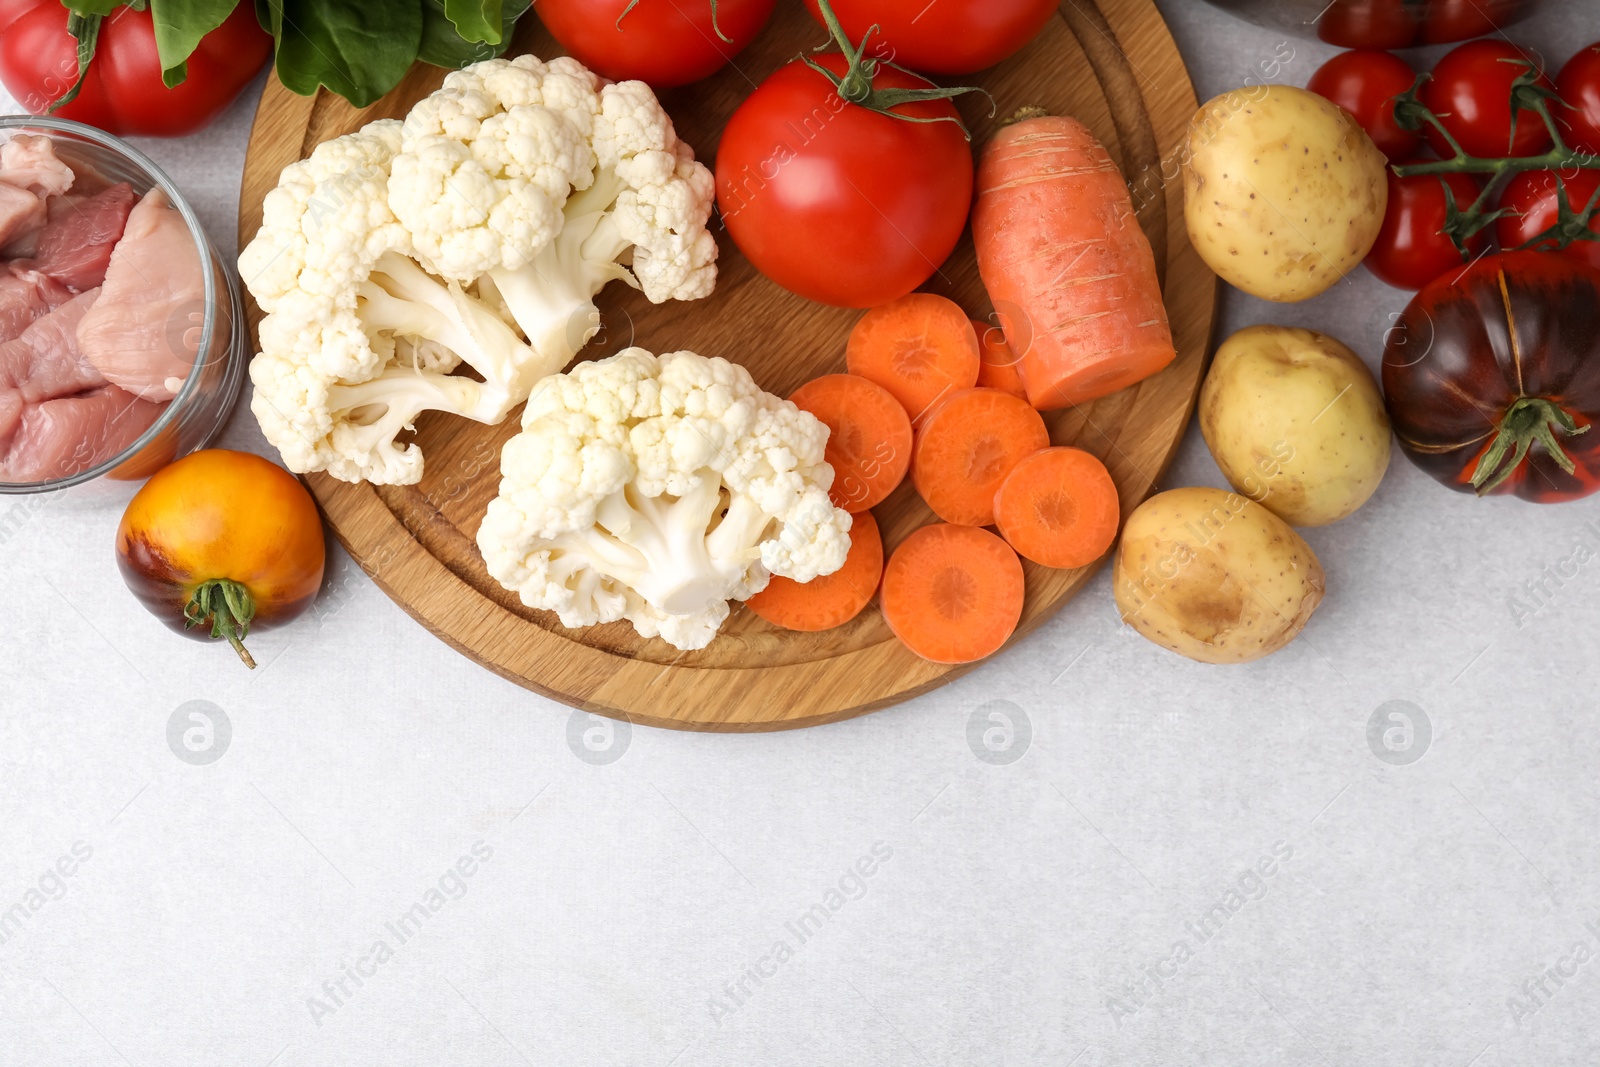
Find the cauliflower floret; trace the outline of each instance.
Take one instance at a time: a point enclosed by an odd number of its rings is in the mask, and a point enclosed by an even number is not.
[[[685,351],[657,356],[633,347],[615,356],[543,379],[534,387],[523,416],[523,430],[502,450],[502,485],[479,530],[478,541],[490,573],[533,607],[555,611],[565,626],[576,627],[628,619],[643,636],[658,636],[681,649],[698,649],[709,643],[729,615],[729,600],[744,600],[763,589],[774,573],[804,582],[839,569],[848,554],[850,517],[828,501],[833,471],[823,458],[828,429],[811,415],[759,389],[744,367]]]

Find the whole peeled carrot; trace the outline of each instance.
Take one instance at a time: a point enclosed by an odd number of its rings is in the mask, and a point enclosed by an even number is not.
[[[977,174],[978,193],[972,223],[980,274],[1014,351],[1021,354],[1019,371],[1031,405],[1043,411],[1093,400],[1138,382],[1166,367],[1176,356],[1150,243],[1139,227],[1125,181],[1107,152],[1084,125],[1070,117],[1027,117],[1001,129],[984,149]]]

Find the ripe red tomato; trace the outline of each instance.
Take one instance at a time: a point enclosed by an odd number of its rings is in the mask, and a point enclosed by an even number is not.
[[[661,89],[687,84],[712,75],[752,42],[765,25],[776,6],[776,0],[720,0],[715,6],[715,24],[711,0],[637,0],[637,6],[628,11],[630,0],[541,0],[533,7],[548,30],[569,53],[597,73],[612,80],[641,80]]]
[[[1432,79],[1425,83],[1419,97],[1469,154],[1486,158],[1538,155],[1551,147],[1549,131],[1535,112],[1519,110],[1513,138],[1511,100],[1513,82],[1526,72],[1526,64],[1539,62],[1536,57],[1504,39],[1483,39],[1464,44],[1447,53],[1434,68]],[[1428,127],[1428,141],[1443,158],[1453,154],[1438,130]],[[1541,84],[1553,90],[1553,84],[1541,73]]]
[[[1392,287],[1419,290],[1447,271],[1461,267],[1465,261],[1452,240],[1442,232],[1447,218],[1446,183],[1462,211],[1469,207],[1483,190],[1477,180],[1467,175],[1397,177],[1391,170],[1388,174],[1388,205],[1378,238],[1364,262],[1373,274]],[[1474,257],[1488,245],[1488,230],[1482,230],[1466,243]]]
[[[1307,84],[1307,88],[1337,104],[1352,114],[1390,160],[1402,159],[1415,152],[1421,141],[1419,134],[1401,129],[1394,119],[1394,98],[1407,91],[1416,80],[1416,74],[1406,61],[1388,52],[1364,49],[1344,52],[1331,59],[1316,71]]]
[[[1006,59],[1031,41],[1060,6],[1057,0],[899,0],[830,0],[830,6],[850,39],[859,43],[873,25],[880,29],[869,44],[869,52],[907,68],[929,74],[965,74],[984,69]],[[814,18],[824,25],[817,0],[805,0]]]
[[[1414,43],[1418,34],[1418,17],[1411,0],[1334,0],[1318,19],[1317,30],[1320,40],[1345,48],[1395,49],[1408,47]]]
[[[1429,0],[1422,27],[1420,44],[1435,44],[1465,41],[1492,33],[1516,19],[1525,0]]]
[[[717,200],[728,231],[744,255],[767,277],[803,297],[837,306],[861,308],[879,305],[909,293],[928,279],[951,252],[964,229],[972,198],[975,167],[970,146],[956,121],[904,121],[844,102],[824,75],[797,59],[771,74],[736,111],[725,128],[716,157]],[[930,82],[886,65],[873,78],[876,88],[929,88]],[[948,100],[900,104],[895,111],[922,119],[958,116]],[[839,53],[827,53],[814,60],[842,77],[848,66]]]
[[[1514,178],[1501,196],[1500,206],[1514,212],[1497,221],[1497,232],[1502,248],[1509,250],[1519,248],[1559,223],[1559,188],[1564,183],[1569,203],[1574,211],[1581,212],[1600,191],[1600,170],[1569,170],[1559,175],[1549,171],[1527,171]],[[1557,253],[1600,268],[1600,240],[1574,240]],[[1600,236],[1600,215],[1590,220],[1588,229]],[[1549,251],[1555,242],[1548,240],[1536,246],[1536,250]]]
[[[83,122],[120,135],[183,136],[197,131],[221,115],[272,55],[273,39],[259,27],[252,3],[241,2],[221,25],[201,39],[188,61],[186,80],[169,90],[163,81],[150,11],[121,6],[100,24],[94,56],[77,97],[53,111],[54,116]],[[77,42],[67,30],[68,10],[56,0],[0,0],[0,81],[18,102],[35,114],[42,113],[70,89],[77,76]]]
[[[1556,83],[1558,94],[1568,108],[1555,110],[1556,117],[1567,125],[1566,138],[1573,146],[1592,153],[1600,153],[1600,43],[1596,43],[1580,51],[1569,60],[1561,70]]]

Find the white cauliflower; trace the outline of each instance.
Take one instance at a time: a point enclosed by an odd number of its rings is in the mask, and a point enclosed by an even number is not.
[[[446,411],[487,423],[498,423],[525,397],[534,380],[561,367],[544,363],[494,310],[457,284],[430,277],[411,257],[410,237],[386,206],[388,166],[400,143],[400,124],[389,119],[317,146],[310,157],[285,169],[276,188],[263,200],[263,226],[240,256],[240,271],[265,316],[258,331],[262,350],[252,362],[253,413],[292,471],[326,470],[341,480],[410,483],[421,476],[423,456],[414,444],[402,448],[395,439],[426,410]],[[475,368],[484,381],[451,374],[461,361]]]
[[[603,361],[585,363],[536,383],[524,412],[521,432],[503,447],[500,495],[492,501],[476,538],[490,573],[531,607],[555,611],[564,626],[577,627],[628,619],[643,636],[659,636],[682,650],[708,645],[729,614],[728,600],[744,600],[763,589],[775,573],[803,583],[841,568],[848,552],[851,517],[828,500],[834,473],[823,457],[829,430],[811,415],[759,388],[744,367],[685,351],[655,356],[633,347]]]
[[[531,56],[481,62],[447,76],[443,87],[408,115],[389,185],[390,206],[412,235],[422,264],[444,277],[471,283],[486,275],[534,349],[565,365],[599,328],[595,295],[613,278],[637,286],[653,302],[703,298],[714,288],[717,245],[706,227],[714,199],[714,178],[676,136],[671,120],[643,82],[603,83],[570,57],[543,62]]]

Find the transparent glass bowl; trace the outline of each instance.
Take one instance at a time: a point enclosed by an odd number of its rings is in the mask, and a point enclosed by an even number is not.
[[[148,157],[119,138],[78,122],[40,116],[0,116],[0,144],[19,133],[41,134],[53,139],[57,156],[75,170],[86,166],[111,182],[127,181],[138,196],[159,185],[184,219],[201,254],[204,288],[203,305],[188,328],[200,330],[198,353],[183,386],[152,425],[122,452],[87,469],[48,481],[20,483],[0,481],[0,495],[49,492],[103,478],[122,481],[143,480],[172,461],[208,445],[222,429],[238,398],[249,358],[249,332],[236,271],[218,253],[191,206],[164,172]]]

